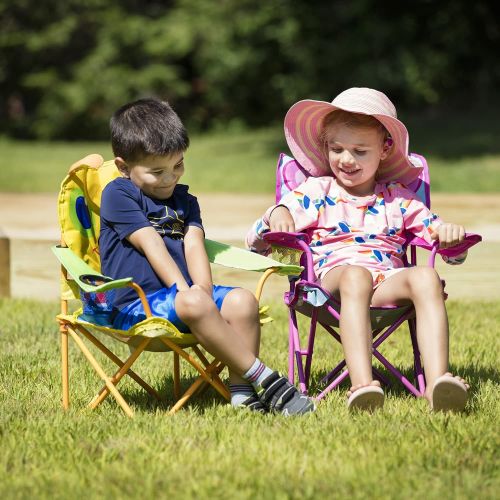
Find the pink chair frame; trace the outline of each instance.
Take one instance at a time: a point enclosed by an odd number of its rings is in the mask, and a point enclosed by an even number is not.
[[[308,236],[302,233],[266,233],[263,237],[269,244],[301,251],[300,264],[305,268],[299,279],[290,279],[290,290],[285,293],[284,301],[289,311],[289,335],[288,378],[294,384],[296,373],[300,391],[308,395],[316,333],[318,323],[336,340],[341,343],[340,336],[336,329],[340,318],[340,303],[321,288],[314,272],[313,259]],[[423,396],[425,389],[425,376],[417,343],[415,310],[412,304],[404,307],[391,306],[371,308],[373,340],[372,354],[402,385],[407,391],[417,397]],[[399,328],[407,320],[413,351],[414,383],[410,382],[379,350],[381,344]],[[458,255],[482,240],[480,235],[467,233],[463,243],[451,249],[439,250],[437,244],[429,245],[426,241],[408,235],[407,245],[410,255],[410,261],[405,257],[406,266],[413,266],[417,264],[416,248],[421,247],[430,251],[427,265],[434,267],[437,252],[449,256]],[[276,204],[283,195],[305,180],[308,174],[295,160],[282,154],[278,160],[276,190]],[[314,397],[320,401],[332,390],[340,385],[348,376],[345,359],[334,367],[319,383],[325,388]],[[424,203],[430,208],[429,170],[425,158],[419,155],[411,154],[415,161],[423,167],[420,177],[408,187],[418,194]],[[297,313],[310,317],[311,321],[306,346],[302,346],[297,319]],[[307,302],[307,294],[316,289],[328,297],[327,302],[318,308]],[[389,385],[389,379],[373,366],[373,375],[385,385]]]

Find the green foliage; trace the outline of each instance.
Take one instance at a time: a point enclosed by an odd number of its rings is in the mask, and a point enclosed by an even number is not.
[[[127,101],[150,95],[170,100],[189,125],[203,128],[235,122],[259,127],[281,120],[288,107],[296,100],[309,97],[329,100],[339,91],[352,86],[370,86],[386,91],[401,108],[412,108],[459,103],[465,98],[472,105],[489,102],[500,82],[500,68],[496,52],[500,37],[500,25],[490,0],[471,2],[451,0],[380,3],[374,0],[335,1],[319,0],[268,0],[264,2],[249,0],[172,0],[168,2],[129,0],[69,0],[65,2],[20,0],[0,4],[0,114],[0,132],[20,137],[80,139],[104,139],[107,135],[107,121],[114,110]]]
[[[70,340],[70,410],[65,414],[61,407],[59,336],[54,319],[58,304],[0,299],[1,330],[0,361],[0,497],[5,498],[228,498],[410,498],[421,499],[466,498],[492,499],[498,497],[498,410],[498,326],[500,310],[499,302],[453,302],[448,305],[452,335],[451,347],[452,369],[468,379],[472,388],[467,411],[461,415],[432,414],[423,400],[415,400],[396,386],[390,387],[384,410],[373,415],[349,415],[345,406],[345,388],[330,394],[311,417],[290,419],[268,415],[262,416],[234,411],[210,390],[173,417],[164,414],[172,400],[172,355],[148,353],[135,369],[167,398],[165,403],[155,404],[139,387],[124,378],[119,386],[136,413],[135,419],[128,420],[111,397],[94,412],[85,407],[102,383]],[[262,358],[280,370],[286,370],[286,321],[283,304],[272,304],[272,314],[277,320],[263,329]],[[324,331],[317,334],[316,359],[312,374],[315,381],[341,354]],[[401,332],[382,349],[408,376],[411,370],[409,337]],[[182,383],[185,388],[195,375],[193,371],[183,368]],[[126,356],[129,350],[120,348],[120,356]]]

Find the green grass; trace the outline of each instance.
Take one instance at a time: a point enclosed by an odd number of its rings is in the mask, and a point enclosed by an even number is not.
[[[449,302],[452,369],[472,382],[471,399],[466,412],[460,415],[431,414],[424,401],[407,396],[399,387],[390,388],[384,410],[373,415],[350,416],[346,411],[344,390],[332,393],[311,417],[290,419],[235,412],[210,391],[173,417],[164,415],[168,405],[157,405],[127,380],[120,388],[137,413],[135,419],[129,421],[110,398],[94,413],[84,407],[101,384],[72,343],[70,353],[72,407],[66,414],[61,410],[59,341],[54,316],[58,305],[5,298],[0,301],[1,331],[0,364],[0,498],[172,498],[423,498],[427,499],[470,498],[497,498],[499,489],[498,432],[498,326],[500,310],[499,302]],[[286,322],[283,307],[274,303],[272,314],[277,320],[263,330],[262,359],[284,371],[286,367]],[[170,355],[148,353],[136,370],[171,400]],[[382,351],[409,375],[410,369],[409,340],[401,333],[390,340]],[[321,333],[316,346],[315,380],[330,366],[340,351]],[[182,379],[185,386],[194,373],[185,371]]]
[[[430,166],[433,192],[500,192],[500,148],[497,139],[500,129],[499,121],[487,113],[480,116],[462,116],[420,117],[409,120],[408,126],[411,131],[411,149],[426,156]],[[220,132],[193,136],[186,157],[187,170],[183,182],[189,184],[193,192],[273,193],[274,189],[276,164],[279,152],[287,150],[281,127],[260,130]],[[0,141],[0,191],[23,192],[56,192],[63,177],[72,163],[87,154],[95,152],[102,154],[106,159],[111,158],[110,146],[106,143],[23,142],[4,139]]]

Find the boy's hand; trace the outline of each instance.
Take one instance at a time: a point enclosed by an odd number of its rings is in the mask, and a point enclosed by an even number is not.
[[[189,288],[194,289],[201,290],[208,294],[211,298],[212,296],[212,287],[208,286],[210,285],[204,285],[194,284]]]
[[[273,232],[295,232],[295,224],[292,216],[289,210],[285,206],[279,205],[272,211],[269,220],[270,230]]]
[[[440,248],[447,248],[452,247],[463,241],[465,234],[465,230],[463,226],[458,225],[450,223],[442,223],[431,235],[431,239],[438,240],[440,244]]]

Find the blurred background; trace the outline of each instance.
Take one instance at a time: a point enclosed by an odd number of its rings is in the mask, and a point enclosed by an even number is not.
[[[141,0],[3,0],[0,5],[0,132],[6,136],[26,139],[105,140],[109,115],[123,103],[140,97],[153,95],[170,101],[193,131],[232,126],[260,127],[279,122],[292,103],[303,98],[330,100],[340,91],[350,86],[369,86],[385,91],[402,110],[433,114],[448,109],[466,113],[481,107],[488,109],[497,97],[500,80],[500,23],[493,1],[435,0],[392,1],[364,0],[265,0],[177,0],[163,1]]]
[[[110,159],[108,119],[118,107],[139,97],[154,96],[170,101],[188,127],[192,141],[187,155],[185,181],[200,198],[209,237],[241,243],[245,232],[262,210],[273,202],[275,167],[279,152],[287,152],[282,129],[283,116],[295,101],[306,98],[331,101],[337,93],[351,86],[369,86],[389,94],[410,132],[410,150],[425,155],[430,165],[434,208],[445,218],[483,233],[488,244],[475,251],[477,266],[471,256],[467,268],[473,273],[463,291],[489,276],[492,286],[480,294],[490,293],[500,272],[497,256],[500,249],[500,57],[500,16],[493,0],[422,0],[400,1],[360,0],[163,0],[0,0],[0,229],[10,237],[11,254],[21,255],[14,242],[30,237],[25,259],[15,268],[11,261],[11,275],[26,277],[25,291],[35,289],[29,280],[35,271],[24,262],[32,258],[36,238],[57,239],[56,192],[71,163],[95,151]],[[50,254],[41,268],[48,268],[53,259]]]

